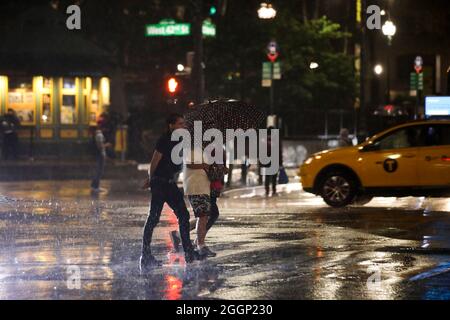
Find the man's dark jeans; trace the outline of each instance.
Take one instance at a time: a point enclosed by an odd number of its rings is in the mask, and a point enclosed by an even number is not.
[[[95,189],[98,189],[100,185],[100,180],[102,176],[104,171],[105,158],[99,151],[96,156],[97,159],[96,164],[96,169],[93,180],[92,179],[91,187]]]
[[[184,201],[183,195],[179,189],[175,181],[171,181],[161,178],[156,177],[151,180],[150,184],[152,195],[150,207],[150,212],[144,228],[142,252],[143,255],[151,255],[151,243],[153,231],[156,226],[159,222],[164,203],[166,203],[171,207],[178,219],[179,229],[182,244],[185,253],[189,253],[193,251],[189,233],[189,212]]]
[[[18,158],[18,137],[17,133],[11,133],[7,134],[4,134],[3,138],[3,142],[2,151],[3,159],[7,160],[11,158],[15,160]]]
[[[275,193],[276,193],[276,189],[278,174],[273,174],[275,175],[266,175],[265,178],[265,186],[266,194],[269,194],[270,188],[271,185],[272,187],[272,192]]]

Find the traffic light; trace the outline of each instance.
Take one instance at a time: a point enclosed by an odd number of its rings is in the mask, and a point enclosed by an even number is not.
[[[179,87],[179,84],[176,78],[172,77],[167,81],[167,89],[169,93],[174,94],[176,93]]]
[[[226,11],[227,5],[227,0],[205,0],[204,3],[203,7],[203,11],[204,17],[209,17],[212,19],[216,19],[224,16]]]
[[[214,16],[217,12],[217,10],[216,6],[212,5],[209,10],[209,14],[210,16]]]

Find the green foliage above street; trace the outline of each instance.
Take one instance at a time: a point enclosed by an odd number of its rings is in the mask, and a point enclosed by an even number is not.
[[[275,80],[275,111],[283,117],[297,133],[303,132],[299,127],[307,128],[308,123],[303,123],[302,119],[315,115],[320,118],[321,127],[323,122],[322,114],[327,110],[341,110],[352,111],[356,94],[356,81],[354,69],[354,56],[347,54],[348,44],[351,34],[342,30],[341,26],[325,17],[305,20],[286,10],[280,12],[274,21],[260,21],[250,10],[247,17],[244,11],[240,17],[227,16],[218,27],[218,38],[206,42],[205,49],[207,56],[207,87],[209,96],[230,96],[251,101],[268,110],[269,100],[269,89],[261,87],[261,74],[262,62],[267,61],[266,46],[271,39],[275,39],[280,49],[280,55],[278,59],[282,65],[282,80]],[[309,69],[312,61],[320,65],[315,69]],[[313,128],[307,130],[318,131]]]

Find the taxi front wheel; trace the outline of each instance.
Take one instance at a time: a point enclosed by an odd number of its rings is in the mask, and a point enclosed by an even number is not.
[[[337,171],[333,171],[326,174],[322,180],[320,186],[321,195],[324,201],[329,205],[337,208],[344,207],[352,203],[356,197],[357,191],[357,183],[353,177],[349,174],[345,172]]]

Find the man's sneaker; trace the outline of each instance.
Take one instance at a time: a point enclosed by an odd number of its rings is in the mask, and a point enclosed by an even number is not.
[[[142,272],[146,272],[150,270],[155,267],[162,266],[162,265],[161,261],[157,260],[153,255],[142,255],[140,258],[140,264],[139,262],[140,271]]]
[[[203,246],[202,248],[198,250],[198,251],[200,255],[200,256],[209,257],[215,257],[217,254],[209,249],[207,246]]]
[[[169,234],[173,247],[173,252],[179,252],[179,248],[181,240],[180,239],[177,231],[171,231]]]
[[[190,252],[185,254],[185,259],[186,263],[191,263],[195,261],[196,260],[202,260],[202,258],[197,251],[193,250]]]

